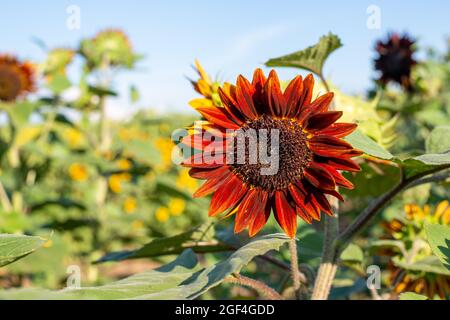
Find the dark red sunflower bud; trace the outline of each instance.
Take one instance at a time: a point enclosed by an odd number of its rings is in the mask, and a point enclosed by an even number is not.
[[[417,62],[413,57],[415,50],[414,45],[415,41],[411,39],[407,34],[401,36],[393,32],[388,38],[386,42],[378,41],[375,48],[378,54],[378,58],[375,61],[375,69],[380,71],[381,75],[378,80],[382,85],[386,85],[389,82],[395,82],[401,85],[406,90],[410,92],[413,91],[413,87],[411,83],[411,72],[412,68]]]

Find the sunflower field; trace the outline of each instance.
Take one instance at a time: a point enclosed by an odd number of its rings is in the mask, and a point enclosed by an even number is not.
[[[364,95],[347,95],[322,72],[327,60],[344,45],[337,34],[327,33],[310,46],[264,62],[272,71],[255,70],[253,75],[238,75],[227,83],[214,76],[220,70],[205,70],[200,61],[193,61],[193,69],[185,85],[192,88],[192,101],[186,101],[196,113],[158,113],[141,108],[128,118],[116,121],[106,116],[105,107],[119,94],[113,85],[118,74],[133,71],[145,57],[134,49],[133,42],[122,29],[105,29],[70,46],[47,49],[43,61],[28,61],[19,56],[0,52],[0,299],[126,299],[177,300],[181,299],[366,300],[447,300],[450,293],[450,51],[429,50],[411,35],[391,32],[374,44],[374,86]],[[250,162],[249,158],[263,148],[262,142],[249,140],[241,145],[245,161],[229,164],[227,156],[239,156],[238,132],[249,133],[259,130],[277,134],[278,140],[269,142],[269,157],[277,155],[276,172],[263,174],[273,162]],[[283,67],[298,70],[298,77],[284,80],[277,75]],[[74,79],[66,70],[77,60],[80,77]],[[138,102],[140,93],[131,85],[129,100]],[[76,88],[77,96],[67,94]]]

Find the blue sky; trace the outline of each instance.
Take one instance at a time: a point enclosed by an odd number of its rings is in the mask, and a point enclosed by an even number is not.
[[[122,98],[110,101],[108,109],[112,116],[123,116],[139,106],[130,106],[126,94],[129,84],[135,84],[141,92],[139,107],[150,107],[161,112],[168,111],[190,111],[187,102],[196,96],[185,77],[195,75],[189,66],[197,57],[212,76],[219,75],[220,79],[234,81],[239,72],[250,77],[253,70],[269,58],[287,54],[315,43],[320,36],[330,31],[340,35],[345,46],[331,56],[325,67],[325,74],[336,84],[349,93],[363,92],[370,86],[373,75],[372,62],[374,41],[390,31],[407,31],[416,37],[422,47],[432,46],[444,51],[446,44],[446,36],[450,36],[448,17],[450,2],[442,0],[414,1],[407,0],[387,1],[365,0],[351,1],[233,1],[144,1],[140,0],[114,1],[108,0],[36,1],[16,0],[3,3],[0,15],[0,52],[11,52],[30,59],[39,60],[44,58],[42,50],[32,41],[33,37],[42,38],[49,47],[76,45],[81,38],[91,36],[103,28],[116,27],[124,29],[129,36],[136,51],[145,55],[137,70],[120,75],[114,85],[123,94]],[[67,15],[66,10],[69,5],[78,5],[81,10],[81,30],[69,30],[66,26]],[[377,5],[381,11],[381,30],[372,30],[365,27],[368,16],[366,10],[371,5]],[[287,79],[300,71],[292,69],[280,69],[280,77]]]

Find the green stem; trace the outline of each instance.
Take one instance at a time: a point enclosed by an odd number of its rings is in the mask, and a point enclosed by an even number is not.
[[[9,198],[4,187],[2,182],[0,182],[0,199],[2,206],[6,213],[7,212],[11,212],[13,209],[13,207]]]
[[[399,184],[391,190],[373,201],[369,205],[357,218],[354,222],[345,229],[336,239],[332,244],[324,243],[327,252],[324,251],[323,261],[319,270],[313,294],[312,299],[327,299],[330,290],[332,282],[335,276],[337,268],[337,262],[341,253],[345,249],[355,236],[363,230],[370,223],[380,210],[386,206],[390,201],[403,191],[413,186],[418,186],[419,181],[426,183],[430,182],[426,179],[421,178],[449,168],[450,166],[445,165],[409,178],[403,178]]]
[[[324,238],[322,260],[317,275],[316,280],[311,298],[313,300],[326,300],[329,294],[334,277],[337,270],[337,264],[334,258],[334,250],[333,243],[339,234],[338,211],[338,200],[329,198],[330,204],[336,217],[324,216]]]

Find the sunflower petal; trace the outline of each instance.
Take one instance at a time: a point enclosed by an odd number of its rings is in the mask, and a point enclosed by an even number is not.
[[[284,92],[284,98],[286,102],[286,106],[287,110],[286,116],[291,117],[295,116],[299,111],[299,100],[302,94],[303,90],[303,80],[301,76],[297,76],[291,81],[287,87]]]
[[[318,131],[324,129],[328,127],[338,120],[338,119],[342,117],[343,113],[342,111],[329,111],[317,114],[311,116],[305,120],[304,126],[307,131]]]
[[[232,178],[232,174],[228,172],[224,172],[214,178],[207,180],[193,195],[194,198],[198,198],[201,197],[206,196],[213,193],[214,192],[224,184],[229,182],[228,181]]]
[[[314,100],[311,104],[303,108],[297,116],[297,120],[298,119],[300,123],[303,123],[309,116],[323,112],[328,111],[328,109],[334,97],[334,93],[330,92],[329,92]]]
[[[227,113],[233,121],[234,122],[240,125],[246,120],[244,115],[241,112],[238,107],[238,104],[231,94],[231,86],[228,86],[228,92],[223,88],[219,88],[218,91],[221,100],[223,105],[223,107],[227,112]]]
[[[303,81],[303,88],[302,93],[298,101],[299,112],[300,111],[302,111],[306,106],[310,105],[312,97],[314,85],[314,78],[312,74],[308,74]]]
[[[253,100],[253,96],[255,93],[255,89],[247,79],[240,75],[237,80],[236,95],[238,104],[241,111],[248,119],[252,119],[257,118],[258,114],[254,105]]]
[[[337,156],[341,156],[349,153],[354,150],[352,146],[348,143],[340,139],[331,136],[321,135],[317,135],[312,137],[309,141],[309,145],[311,150],[316,154],[320,156],[330,157]]]
[[[239,128],[241,123],[237,123],[232,120],[231,117],[227,111],[223,108],[212,107],[210,108],[201,107],[196,109],[206,120],[224,128],[234,129],[238,129]]]
[[[286,112],[286,105],[284,97],[281,91],[280,84],[276,71],[272,70],[269,75],[265,88],[266,96],[269,108],[272,114],[276,116],[284,116]]]
[[[271,208],[270,204],[267,200],[267,193],[264,201],[261,202],[265,204],[264,205],[263,210],[259,211],[260,212],[255,212],[253,220],[250,222],[249,229],[249,236],[252,237],[256,235],[263,227],[266,223],[269,217],[271,212]]]
[[[346,136],[353,132],[357,127],[357,124],[347,123],[335,123],[330,126],[320,131],[319,134],[328,135],[335,136],[333,137],[341,138]]]
[[[289,204],[285,195],[283,191],[277,191],[275,194],[275,207],[274,209],[275,217],[277,221],[281,227],[286,233],[290,238],[294,238],[296,234],[297,226],[297,216],[294,208]]]
[[[336,186],[333,176],[322,166],[318,165],[313,162],[309,167],[304,170],[304,176],[308,182],[319,189],[324,190],[334,190]]]
[[[247,191],[248,188],[245,186],[239,178],[232,174],[231,173],[231,178],[225,183],[224,183],[217,189],[212,198],[208,216],[214,216],[227,210],[234,207],[242,198]]]
[[[235,224],[235,233],[239,233],[246,228],[252,223],[259,214],[264,213],[267,198],[267,194],[268,193],[254,189],[249,191],[247,195],[243,197],[242,203],[239,207],[236,217]]]

